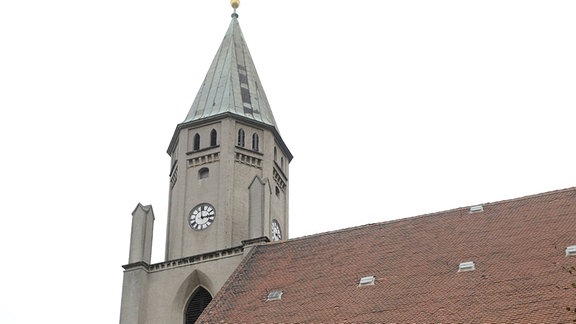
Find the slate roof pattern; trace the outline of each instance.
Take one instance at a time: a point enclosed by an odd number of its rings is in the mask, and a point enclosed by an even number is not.
[[[237,15],[233,15],[230,25],[209,69],[201,87],[198,92],[186,118],[184,123],[219,115],[229,113],[248,118],[277,128],[271,109],[259,78],[253,61],[238,22]]]
[[[256,246],[246,258],[199,318],[198,323],[567,323],[576,322],[576,256],[565,256],[565,248],[576,244],[576,187],[499,202],[483,204],[484,212],[470,213],[468,207],[410,218],[368,225]],[[475,261],[476,271],[458,272],[459,262]],[[365,276],[376,276],[375,285],[358,287],[359,279]],[[283,290],[282,300],[266,301],[267,294],[273,290]]]

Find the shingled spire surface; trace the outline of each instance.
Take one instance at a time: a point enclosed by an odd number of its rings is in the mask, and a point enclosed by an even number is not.
[[[185,123],[219,115],[229,113],[258,121],[277,128],[274,118],[244,38],[237,19],[238,15],[233,14],[231,23],[201,87],[184,122]]]

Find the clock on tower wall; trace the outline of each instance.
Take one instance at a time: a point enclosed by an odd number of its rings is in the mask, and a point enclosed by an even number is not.
[[[282,239],[282,232],[281,227],[277,220],[274,219],[271,224],[271,237],[272,241],[278,241]]]
[[[202,203],[193,208],[190,212],[189,217],[189,224],[192,229],[200,231],[206,229],[215,221],[216,213],[215,208],[211,205],[207,203]]]

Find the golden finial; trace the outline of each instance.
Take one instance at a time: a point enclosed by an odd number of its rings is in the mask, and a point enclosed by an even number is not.
[[[232,18],[238,18],[238,14],[236,13],[236,9],[238,8],[240,4],[240,0],[230,0],[230,3],[234,11],[232,15],[231,14]]]

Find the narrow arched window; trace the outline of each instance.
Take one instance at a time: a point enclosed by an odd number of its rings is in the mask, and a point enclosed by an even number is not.
[[[215,129],[212,129],[211,133],[210,134],[210,146],[212,147],[217,145],[217,133]]]
[[[199,175],[199,179],[204,179],[209,177],[209,169],[207,168],[203,168],[199,170],[198,175]]]
[[[199,150],[200,148],[200,136],[199,134],[195,134],[194,138],[193,149],[195,151]]]
[[[240,129],[238,132],[238,140],[237,145],[241,147],[244,147],[245,145],[245,133],[243,129]]]
[[[212,297],[208,291],[201,286],[194,291],[189,300],[186,308],[185,315],[185,324],[191,324],[195,322],[212,299]]]
[[[254,133],[252,136],[252,150],[257,151],[259,150],[259,137],[257,133]]]
[[[285,158],[281,157],[280,162],[280,168],[283,169],[284,167],[284,159]]]
[[[278,161],[277,160],[277,149],[278,148],[274,147],[274,162]]]

